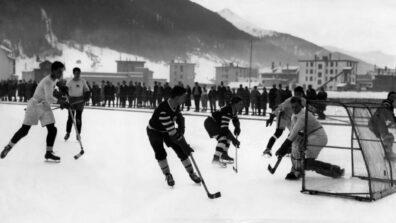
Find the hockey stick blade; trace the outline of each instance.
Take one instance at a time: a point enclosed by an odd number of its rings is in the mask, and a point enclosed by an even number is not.
[[[237,173],[238,173],[238,169],[233,166],[233,170]]]
[[[84,150],[81,150],[80,153],[79,152],[76,156],[75,154],[74,158],[76,160],[78,159],[85,153]]]
[[[221,197],[221,192],[217,192],[213,194],[208,193],[208,197],[211,199],[215,199]]]
[[[269,163],[268,167],[268,171],[272,174],[274,174],[275,170],[274,167],[273,169]]]
[[[280,163],[283,157],[278,157],[277,161],[274,167],[272,167],[269,163],[268,167],[268,171],[272,174],[274,174]]]

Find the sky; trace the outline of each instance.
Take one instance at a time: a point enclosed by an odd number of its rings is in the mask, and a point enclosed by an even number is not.
[[[380,51],[387,54],[396,55],[396,1],[392,0],[190,0],[199,4],[210,10],[217,12],[225,8],[229,9],[243,18],[265,29],[291,34],[309,41],[321,46],[331,46],[341,48],[345,50],[357,52]]]

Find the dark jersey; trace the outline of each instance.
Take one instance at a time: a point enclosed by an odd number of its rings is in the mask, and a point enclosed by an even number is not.
[[[237,122],[239,125],[239,122],[237,114],[232,112],[232,108],[231,105],[228,105],[221,108],[221,109],[212,113],[212,116],[213,118],[220,127],[220,128],[224,128],[228,129],[229,124],[230,120],[233,120],[234,126]]]
[[[168,101],[164,101],[156,108],[149,122],[149,124],[148,128],[158,131],[162,132],[167,133],[171,136],[175,135],[177,132],[174,124],[178,116],[182,116],[181,112],[179,107],[176,107],[176,109],[172,109]]]

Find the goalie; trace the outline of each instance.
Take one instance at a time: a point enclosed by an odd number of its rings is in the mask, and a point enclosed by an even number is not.
[[[382,141],[384,148],[386,157],[393,160],[396,160],[396,155],[391,148],[393,148],[394,136],[393,134],[389,132],[389,128],[396,125],[395,121],[394,110],[394,104],[396,101],[396,92],[389,92],[387,99],[382,102],[381,105],[372,116],[369,121],[369,128],[375,135],[377,137]]]
[[[328,177],[338,178],[344,175],[344,169],[341,169],[339,166],[317,160],[317,158],[322,149],[328,142],[327,135],[322,126],[317,120],[314,115],[308,112],[307,133],[307,149],[303,148],[303,144],[304,138],[303,133],[305,126],[305,110],[303,107],[301,98],[297,97],[291,97],[291,105],[293,112],[291,120],[291,129],[288,137],[276,153],[277,157],[282,157],[287,154],[291,153],[292,168],[290,173],[286,175],[286,180],[298,180],[301,176],[302,166],[301,149],[305,149],[305,170],[311,170]],[[290,152],[290,146],[292,147]]]

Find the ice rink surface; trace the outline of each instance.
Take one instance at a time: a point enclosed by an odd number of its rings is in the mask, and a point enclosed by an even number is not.
[[[239,222],[393,222],[396,217],[396,195],[391,195],[374,202],[363,202],[335,197],[307,195],[300,193],[302,181],[292,182],[284,180],[291,167],[289,159],[284,159],[276,173],[272,176],[267,170],[267,165],[276,161],[275,157],[270,159],[260,156],[267,142],[274,131],[275,125],[266,129],[264,121],[241,120],[241,148],[238,154],[239,172],[235,173],[230,164],[226,169],[210,164],[217,141],[209,138],[203,126],[204,117],[186,116],[186,139],[195,150],[194,155],[209,189],[213,193],[221,190],[222,198],[210,200],[201,186],[196,185],[191,181],[179,160],[171,149],[167,149],[170,168],[176,182],[174,188],[168,187],[158,165],[146,134],[146,127],[151,114],[143,113],[86,109],[83,114],[82,140],[86,154],[77,161],[72,158],[80,149],[73,130],[70,139],[66,143],[63,139],[68,111],[54,110],[58,132],[54,150],[62,158],[62,162],[58,164],[44,162],[46,129],[38,126],[32,128],[27,136],[18,143],[4,160],[0,160],[0,219],[1,223],[16,222],[38,222],[42,223],[67,222],[96,222]],[[0,140],[1,148],[8,143],[13,134],[22,124],[25,105],[0,105]],[[330,141],[340,145],[350,141],[350,130],[336,126],[325,126]],[[280,146],[286,134],[274,146],[273,153]],[[229,154],[234,157],[235,151],[232,145]]]

